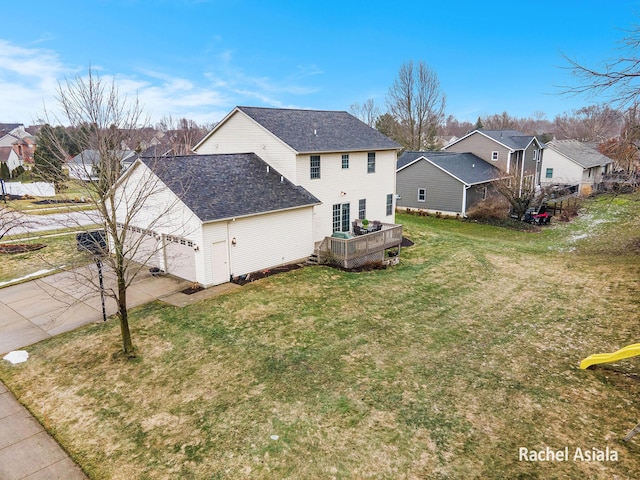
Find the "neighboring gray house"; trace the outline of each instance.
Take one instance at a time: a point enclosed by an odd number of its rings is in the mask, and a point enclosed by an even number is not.
[[[67,162],[68,173],[70,178],[84,181],[97,180],[97,169],[100,162],[100,153],[96,150],[86,149]],[[123,171],[133,164],[138,155],[132,150],[124,150],[117,152],[121,159],[120,161]]]
[[[526,135],[514,130],[487,130],[479,129],[472,132],[444,147],[443,150],[451,152],[470,152],[493,165],[508,174],[520,174],[524,177],[530,177],[534,185],[539,185],[540,177],[543,145],[533,135]]]
[[[396,183],[396,200],[398,208],[409,208],[441,213],[447,215],[460,215],[465,216],[469,208],[491,195],[493,191],[491,182],[500,177],[499,169],[471,153],[420,151],[407,151],[397,160]]]
[[[591,194],[598,184],[603,181],[603,176],[612,168],[613,160],[603,155],[594,148],[575,140],[554,140],[546,144],[542,166],[541,185],[563,185],[578,186],[580,194],[587,195]]]

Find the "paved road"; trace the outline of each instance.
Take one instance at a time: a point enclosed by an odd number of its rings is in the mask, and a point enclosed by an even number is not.
[[[24,213],[14,212],[17,216],[19,225],[9,233],[12,235],[21,234],[29,232],[40,232],[65,228],[74,228],[101,223],[101,219],[96,210],[87,210],[65,213],[58,213],[42,215],[29,215]]]

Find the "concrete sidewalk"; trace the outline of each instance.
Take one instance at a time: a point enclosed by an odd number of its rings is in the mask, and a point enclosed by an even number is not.
[[[15,398],[0,381],[0,479],[7,480],[27,479],[32,480],[48,480],[57,479],[74,480],[87,478],[80,469],[54,439],[48,435],[40,424]]]

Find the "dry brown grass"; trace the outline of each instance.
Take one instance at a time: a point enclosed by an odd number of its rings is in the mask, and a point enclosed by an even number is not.
[[[407,215],[400,217],[416,246],[403,250],[401,265],[384,271],[351,273],[320,267],[304,269],[254,282],[231,294],[183,309],[154,304],[132,312],[132,335],[141,355],[131,362],[113,355],[119,346],[117,326],[111,322],[82,329],[30,348],[31,357],[26,364],[0,367],[0,376],[49,428],[92,478],[408,478],[632,478],[640,469],[639,441],[624,443],[621,439],[640,419],[635,400],[640,393],[638,361],[622,361],[611,369],[578,370],[579,361],[587,355],[637,342],[640,265],[636,254],[605,255],[588,251],[588,246],[568,240],[570,248],[558,239],[572,237],[567,224],[535,235],[460,222]],[[518,447],[546,448],[609,447],[619,452],[618,462],[518,462]]]

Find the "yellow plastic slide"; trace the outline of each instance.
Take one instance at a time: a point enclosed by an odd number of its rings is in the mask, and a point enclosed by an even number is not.
[[[595,364],[610,363],[623,359],[640,355],[640,343],[629,345],[617,351],[612,353],[593,354],[581,361],[580,366],[581,369],[585,369]]]

